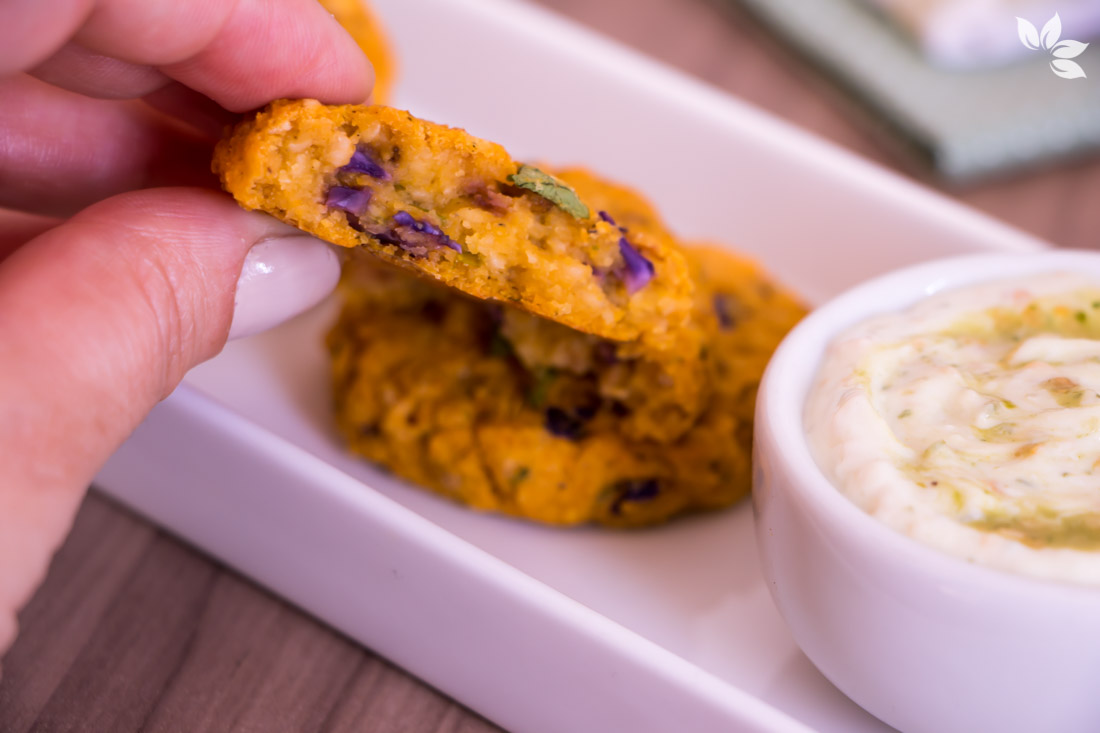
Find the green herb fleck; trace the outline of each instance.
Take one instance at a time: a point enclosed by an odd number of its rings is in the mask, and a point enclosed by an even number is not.
[[[909,417],[913,414],[911,409],[905,409],[898,414],[897,419],[904,419]]]
[[[1011,513],[1003,510],[987,512],[982,518],[967,524],[979,530],[995,533],[1033,548],[1052,547],[1094,552],[1100,549],[1100,514],[1089,512],[1074,514],[1064,514],[1045,505]]]
[[[489,352],[490,356],[498,358],[506,358],[512,356],[513,352],[513,348],[510,342],[498,331],[493,334],[489,346]]]
[[[516,186],[529,190],[546,199],[576,218],[581,219],[590,217],[590,210],[580,199],[574,190],[565,183],[533,166],[521,164],[517,172],[509,177],[509,181]]]
[[[531,472],[529,467],[525,466],[521,466],[511,477],[509,482],[512,488],[515,488],[529,477]]]
[[[1014,434],[1016,426],[1012,423],[1003,422],[988,428],[983,429],[973,428],[977,438],[983,442],[992,443],[1005,443],[1015,441]]]
[[[1075,317],[1078,322],[1084,324],[1087,320],[1087,314],[1083,311],[1078,311],[1075,313]]]
[[[536,408],[540,408],[544,407],[549,396],[549,391],[554,381],[557,377],[557,373],[555,369],[551,368],[544,368],[536,370],[534,382],[527,395],[527,399],[530,405]]]

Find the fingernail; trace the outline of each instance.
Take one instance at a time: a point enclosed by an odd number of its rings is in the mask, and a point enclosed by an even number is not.
[[[325,298],[335,287],[340,275],[339,258],[330,246],[310,236],[301,235],[265,240],[255,245],[248,253],[237,285],[234,312],[229,334],[231,340],[248,336],[267,330],[312,307]]]

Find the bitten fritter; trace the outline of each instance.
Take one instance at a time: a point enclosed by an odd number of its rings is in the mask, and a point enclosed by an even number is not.
[[[720,249],[695,247],[685,250],[700,283],[693,304],[693,318],[701,325],[708,354],[705,377],[713,389],[705,409],[681,437],[670,444],[632,438],[622,430],[629,416],[620,404],[601,395],[598,370],[578,367],[564,351],[562,369],[527,368],[504,329],[510,313],[374,262],[355,252],[341,287],[347,305],[329,336],[337,422],[351,449],[405,478],[472,507],[559,525],[593,522],[611,526],[638,526],[656,523],[685,512],[725,507],[749,492],[752,416],[756,389],[766,361],[784,334],[804,312],[798,302],[771,282],[756,265]],[[612,344],[598,339],[594,351]]]
[[[692,289],[685,261],[669,233],[648,218],[622,223],[586,203],[569,184],[536,168],[514,161],[503,148],[457,129],[421,120],[406,112],[379,106],[326,106],[311,100],[278,101],[239,125],[218,147],[213,164],[225,187],[245,209],[261,209],[320,238],[347,247],[360,247],[388,262],[415,271],[481,299],[507,303],[575,329],[612,340],[641,342],[653,351],[678,349],[691,311]]]
[[[396,73],[396,61],[381,25],[364,0],[319,0],[320,4],[328,10],[359,46],[373,65],[375,76],[375,83],[371,97],[376,103],[385,104],[389,101],[391,95]]]

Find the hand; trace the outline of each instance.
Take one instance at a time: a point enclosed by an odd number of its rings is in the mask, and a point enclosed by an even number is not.
[[[339,273],[336,257],[325,245],[260,214],[244,212],[215,188],[209,168],[213,141],[231,115],[282,97],[311,97],[334,103],[358,103],[368,98],[373,80],[369,62],[328,13],[312,0],[11,0],[0,5],[0,208],[0,262],[0,655],[15,637],[17,612],[41,580],[96,470],[157,402],[169,394],[189,368],[219,352],[228,337],[258,331],[316,302],[332,288]]]

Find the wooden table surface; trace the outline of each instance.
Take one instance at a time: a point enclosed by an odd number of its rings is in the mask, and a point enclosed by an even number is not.
[[[0,684],[0,733],[35,731],[242,731],[481,732],[499,729],[307,616],[92,491],[85,502],[67,542],[57,556],[44,586],[21,615],[22,634],[5,659]],[[875,133],[876,126],[801,58],[772,37],[743,12],[720,0],[537,0],[544,5],[705,80],[862,155],[927,182],[927,176]],[[1062,246],[1093,247],[1100,238],[1100,208],[1092,200],[1100,187],[1100,160],[1095,158],[948,194]]]

